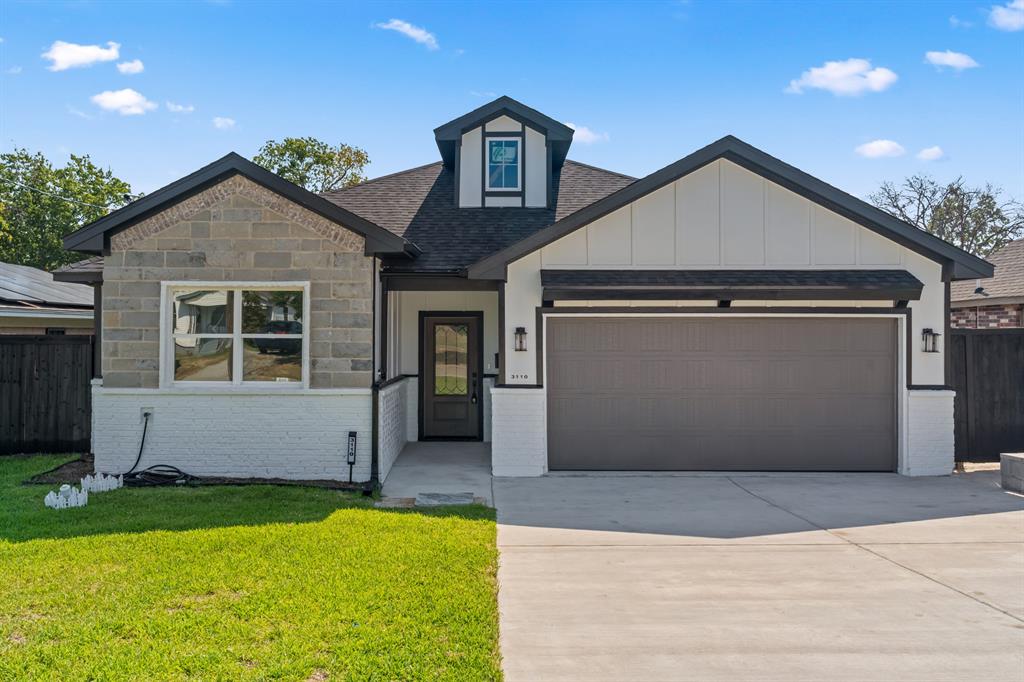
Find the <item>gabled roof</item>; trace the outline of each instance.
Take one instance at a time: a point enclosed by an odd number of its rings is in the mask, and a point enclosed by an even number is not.
[[[553,175],[553,199],[551,208],[460,208],[455,205],[455,173],[439,162],[382,177],[348,188],[322,195],[328,200],[393,232],[419,248],[422,253],[413,261],[393,259],[385,260],[388,269],[443,272],[461,272],[469,265],[541,230],[633,182],[634,178],[572,161],[567,161]]]
[[[473,264],[468,270],[468,277],[482,279],[505,279],[508,264],[718,159],[726,159],[751,171],[939,263],[952,265],[952,279],[983,278],[992,277],[993,265],[968,253],[808,174],[732,136],[727,136],[685,157],[574,213],[516,243]]]
[[[953,284],[951,288],[951,299],[952,303],[968,302],[972,305],[980,305],[1015,302],[1024,299],[1024,239],[1019,239],[1006,244],[987,258],[995,267],[994,278],[981,282],[970,280]],[[982,287],[983,293],[974,293],[978,287]]]
[[[544,133],[552,147],[552,161],[556,168],[564,162],[573,138],[574,131],[567,126],[507,96],[501,96],[493,101],[438,127],[434,131],[437,144],[445,165],[453,167],[456,145],[463,133],[501,115],[506,115]]]
[[[33,307],[92,307],[94,294],[91,287],[80,284],[72,284],[58,281],[48,272],[32,267],[7,263],[0,263],[0,303],[25,305]]]
[[[109,248],[110,236],[158,212],[166,206],[180,201],[237,174],[281,195],[318,214],[364,236],[366,243],[365,250],[367,254],[415,254],[415,249],[395,234],[358,216],[232,152],[199,170],[127,205],[85,226],[64,238],[65,249],[97,254],[105,253]]]

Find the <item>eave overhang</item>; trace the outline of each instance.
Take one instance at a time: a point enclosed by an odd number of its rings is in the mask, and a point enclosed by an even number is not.
[[[905,270],[541,270],[541,279],[544,301],[569,300],[871,300],[904,301],[920,299],[924,283]]]

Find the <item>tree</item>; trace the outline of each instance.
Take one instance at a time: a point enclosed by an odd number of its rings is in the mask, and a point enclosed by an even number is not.
[[[976,188],[968,187],[960,177],[944,186],[927,175],[912,175],[898,186],[890,182],[883,183],[877,192],[869,196],[872,203],[896,217],[976,255],[984,257],[1020,235],[1024,230],[1024,212],[1020,203],[1012,200],[1002,200],[1001,191],[990,184]]]
[[[122,206],[130,200],[130,185],[114,176],[111,171],[98,168],[88,156],[71,155],[67,165],[55,169],[41,153],[30,154],[26,149],[17,149],[0,155],[0,261],[30,266],[50,270],[81,259],[83,255],[64,250],[62,242],[64,236]]]
[[[283,141],[269,140],[262,146],[254,160],[258,164],[288,180],[313,192],[328,192],[357,184],[366,180],[362,172],[370,159],[364,150],[341,143],[334,147],[325,142],[309,137],[300,138],[286,137]]]

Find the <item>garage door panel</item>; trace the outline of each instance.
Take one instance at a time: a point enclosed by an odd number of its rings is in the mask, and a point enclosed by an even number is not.
[[[780,318],[549,318],[547,372],[550,469],[669,470],[673,469],[892,470],[895,459],[896,324],[892,319]]]

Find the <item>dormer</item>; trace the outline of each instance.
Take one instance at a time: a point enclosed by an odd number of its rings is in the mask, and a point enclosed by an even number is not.
[[[504,96],[435,129],[435,138],[445,166],[454,173],[456,195],[453,199],[460,208],[502,207],[545,208],[552,204],[552,179],[564,163],[573,135],[573,129],[508,97]]]

